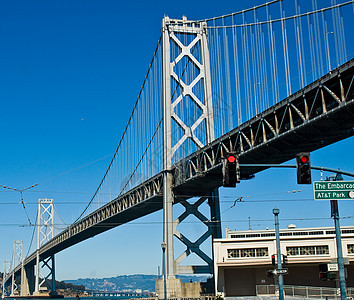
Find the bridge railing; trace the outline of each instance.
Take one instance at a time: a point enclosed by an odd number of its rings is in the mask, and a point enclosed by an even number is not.
[[[323,287],[307,286],[285,285],[284,288],[284,292],[285,296],[298,297],[310,298],[331,299],[340,299],[340,294],[338,288]],[[259,296],[269,295],[270,296],[274,296],[279,294],[278,285],[256,285],[256,295]],[[347,297],[354,297],[354,287],[347,287]]]

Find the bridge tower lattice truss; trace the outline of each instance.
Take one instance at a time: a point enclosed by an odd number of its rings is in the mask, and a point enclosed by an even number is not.
[[[23,263],[23,241],[15,240],[17,241],[14,241],[13,249],[12,262],[12,269],[13,269],[18,265]],[[14,296],[20,293],[20,278],[17,278],[17,277],[13,271],[12,275],[11,286],[11,296]],[[4,277],[5,279],[5,273],[4,275],[3,279]]]
[[[11,261],[9,260],[5,260],[4,263],[3,279],[2,284],[2,294],[4,297],[6,296],[8,291],[7,290],[5,285],[6,285],[5,279],[8,277],[11,270]]]
[[[192,205],[188,201],[188,190],[180,203],[184,206],[185,211],[173,222],[173,205],[176,198],[173,194],[173,184],[172,163],[177,151],[181,150],[183,144],[188,141],[196,147],[201,148],[215,139],[214,130],[209,53],[207,35],[206,23],[188,21],[185,17],[181,20],[173,20],[166,17],[162,21],[163,41],[163,139],[163,167],[164,171],[163,184],[163,203],[164,225],[163,243],[165,259],[165,275],[169,278],[173,278],[176,274],[197,273],[213,273],[213,266],[212,259],[199,247],[210,237],[216,238],[221,236],[220,214],[218,189],[209,191],[209,197],[202,197]],[[194,243],[177,230],[177,226],[190,215],[193,215],[209,228]],[[182,266],[181,262],[192,253],[196,254],[205,264],[196,266]],[[186,250],[174,261],[174,236],[186,246]],[[210,219],[203,215],[197,208],[207,199],[210,207]],[[200,115],[191,120],[183,111],[188,102],[190,110],[199,111]],[[188,80],[185,74],[188,70],[188,64],[192,65],[194,71],[189,74]],[[179,136],[172,128],[172,124],[179,129]],[[173,57],[171,48],[177,49],[177,53]],[[185,67],[177,69],[177,64]],[[172,146],[172,141],[176,142]]]
[[[52,293],[56,292],[55,291],[55,265],[54,254],[44,259],[40,258],[39,251],[40,247],[50,240],[54,237],[54,203],[53,199],[39,199],[38,204],[38,212],[37,243],[36,265],[35,282],[35,287],[34,296],[39,294],[44,283],[46,282],[49,284],[48,280],[51,276],[52,283],[51,281]]]

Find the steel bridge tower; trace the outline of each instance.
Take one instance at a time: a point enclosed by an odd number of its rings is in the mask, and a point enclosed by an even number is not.
[[[14,241],[13,249],[12,262],[11,268],[13,269],[18,265],[23,263],[23,241],[15,240],[17,241]],[[20,280],[16,277],[14,272],[12,273],[11,288],[11,296],[19,295],[20,291]],[[5,273],[4,275],[3,279],[4,277],[5,279]]]
[[[220,211],[218,189],[207,191],[206,195],[193,204],[187,202],[189,197],[179,198],[178,202],[184,206],[185,212],[175,220],[173,220],[173,205],[176,201],[176,197],[173,193],[173,184],[174,180],[172,172],[173,156],[181,148],[182,144],[188,140],[199,149],[215,140],[211,85],[210,65],[206,23],[189,21],[184,16],[182,20],[175,20],[165,17],[162,22],[163,46],[162,50],[163,82],[163,211],[163,246],[164,275],[167,280],[175,278],[176,274],[197,273],[206,273],[213,274],[213,260],[206,253],[201,250],[200,245],[210,237],[215,238],[221,237]],[[192,214],[209,228],[194,243],[176,229],[177,225]],[[197,120],[190,127],[186,124],[176,107],[186,105],[182,98],[189,98],[189,103],[202,113]],[[176,69],[176,64],[186,62],[186,66],[183,72],[187,69],[187,64],[191,64],[196,71],[193,78],[184,81],[183,74],[179,75]],[[193,252],[204,261],[206,265],[190,266],[181,266],[181,262]],[[175,260],[174,254],[174,236],[188,248]],[[210,207],[210,218],[204,216],[197,208],[207,200]],[[173,136],[172,122],[179,127],[182,133],[180,137]],[[205,129],[205,144],[197,137],[196,130]],[[202,97],[194,92],[197,85],[202,88]],[[179,52],[173,58],[171,47]],[[172,89],[171,82],[176,88]],[[176,96],[176,91],[181,93]],[[173,146],[172,141],[177,141]]]
[[[11,261],[9,260],[5,260],[4,263],[3,282],[2,280],[2,298],[4,298],[7,293],[8,292],[6,288],[6,284],[5,280],[9,274],[11,270]]]
[[[56,293],[55,282],[55,265],[54,254],[45,259],[41,259],[39,252],[40,247],[54,237],[54,203],[53,199],[39,199],[38,206],[38,214],[37,243],[36,263],[35,282],[35,289],[33,295],[40,295],[42,285],[51,277],[52,282],[51,283],[52,289],[51,294]],[[45,274],[44,269],[47,269]]]

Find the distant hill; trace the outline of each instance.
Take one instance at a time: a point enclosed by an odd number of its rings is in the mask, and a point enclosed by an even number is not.
[[[74,285],[84,285],[87,291],[108,291],[106,292],[121,291],[132,292],[138,290],[153,292],[155,291],[155,282],[158,276],[154,275],[149,275],[138,274],[134,275],[123,275],[115,277],[107,278],[89,278],[73,280],[63,280],[67,283],[70,283]],[[181,278],[182,282],[188,282],[191,280],[194,282],[205,282],[210,277],[208,276],[189,275],[191,276],[178,276],[176,277]]]

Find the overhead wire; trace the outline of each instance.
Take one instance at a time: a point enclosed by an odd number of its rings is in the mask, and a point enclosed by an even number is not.
[[[107,222],[100,224],[94,225],[98,228],[110,228],[122,225],[130,226],[141,225],[159,225],[163,224],[163,220],[157,221],[135,221],[127,223],[123,222]],[[194,220],[184,221],[183,224],[194,224],[214,222],[217,223],[247,223],[250,221],[247,219],[227,219],[223,220],[208,220],[204,221]],[[287,217],[280,220],[281,222],[294,221],[313,221],[328,220],[332,220],[332,217],[328,216],[329,217],[299,217],[295,218]],[[274,222],[274,219],[270,218],[271,219],[252,219],[252,221],[257,222]],[[0,222],[0,226],[6,227],[13,226],[29,227],[29,225],[11,224],[1,224]],[[342,220],[354,219],[354,215],[350,215],[344,216],[338,217]],[[54,224],[56,226],[63,224]]]
[[[30,250],[31,249],[34,238],[35,231],[36,229],[36,225],[35,227],[33,223],[33,229],[31,237],[30,242],[26,256],[27,257],[28,257]],[[38,215],[36,215],[35,225],[36,224],[37,224],[38,219]]]

